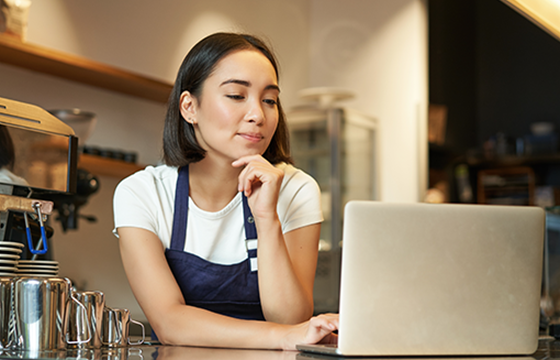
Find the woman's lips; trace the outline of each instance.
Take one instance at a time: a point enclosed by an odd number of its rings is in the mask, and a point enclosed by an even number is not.
[[[263,138],[263,136],[261,134],[257,133],[239,133],[238,135],[245,139],[245,140],[256,143],[257,142],[261,141]]]

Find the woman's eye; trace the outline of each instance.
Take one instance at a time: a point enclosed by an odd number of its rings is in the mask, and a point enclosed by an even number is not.
[[[225,95],[229,98],[235,100],[243,100],[244,98],[244,96],[240,95]]]
[[[273,99],[264,99],[266,100],[262,100],[267,104],[272,106],[276,106],[277,104],[277,100]]]

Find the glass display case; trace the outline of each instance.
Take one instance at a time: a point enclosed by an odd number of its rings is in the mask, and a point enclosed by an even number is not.
[[[377,151],[377,123],[375,119],[348,108],[338,107],[323,108],[319,107],[302,107],[293,109],[287,115],[291,136],[291,148],[295,166],[305,171],[317,181],[321,189],[323,214],[325,219],[322,225],[314,292],[315,306],[315,313],[332,312],[338,311],[340,260],[342,241],[342,226],[344,205],[350,200],[378,200]]]

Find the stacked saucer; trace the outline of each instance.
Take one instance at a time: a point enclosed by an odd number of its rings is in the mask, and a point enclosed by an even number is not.
[[[21,253],[24,246],[22,243],[16,242],[0,241],[0,276],[15,276],[17,272],[18,268],[18,262]]]
[[[32,276],[55,277],[58,275],[59,267],[58,261],[46,260],[20,260],[18,263],[17,276]]]

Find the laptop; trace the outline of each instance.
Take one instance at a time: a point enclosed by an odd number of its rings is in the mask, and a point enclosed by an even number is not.
[[[344,215],[338,341],[337,346],[319,345],[297,345],[299,351],[346,356],[400,356],[525,355],[535,353],[538,344],[545,214],[541,208],[516,206],[442,204],[400,204],[369,201],[351,201],[346,205]]]

